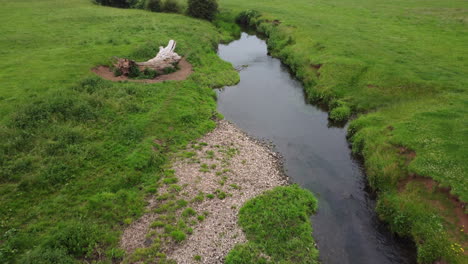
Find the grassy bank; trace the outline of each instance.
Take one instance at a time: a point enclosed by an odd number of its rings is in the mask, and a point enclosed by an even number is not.
[[[179,15],[156,14],[137,10],[124,10],[97,6],[86,0],[63,1],[23,1],[1,1],[0,22],[1,71],[0,108],[2,119],[0,127],[0,258],[2,263],[71,263],[75,261],[108,263],[121,260],[123,253],[118,247],[118,240],[122,229],[143,213],[146,195],[156,192],[170,153],[214,128],[216,112],[215,94],[212,87],[236,83],[239,77],[230,64],[220,60],[214,51],[219,39],[218,31],[209,23]],[[114,83],[97,78],[89,71],[94,66],[107,63],[113,55],[141,60],[153,57],[159,45],[167,43],[170,38],[178,42],[177,52],[185,56],[193,65],[195,71],[187,81],[151,84],[127,83]]]
[[[429,263],[439,260],[444,260],[450,263],[466,263],[467,259],[463,249],[468,245],[468,239],[460,220],[463,216],[455,215],[456,203],[437,187],[432,187],[417,181],[406,182],[408,178],[425,177],[439,183],[439,187],[446,188],[463,203],[468,201],[467,166],[466,162],[468,137],[467,133],[468,69],[464,51],[467,40],[467,7],[463,1],[353,1],[263,1],[221,0],[221,6],[237,13],[248,9],[260,11],[245,13],[246,22],[268,36],[268,45],[271,53],[287,64],[303,82],[310,101],[324,103],[329,107],[331,119],[342,120],[358,114],[350,125],[349,133],[354,152],[363,155],[370,185],[380,193],[377,211],[396,233],[413,237],[418,246],[418,257],[420,262]]]
[[[239,216],[239,223],[246,235],[249,241],[245,244],[236,245],[230,252],[226,258],[226,264],[287,263],[318,263],[318,254],[312,234],[312,230],[309,216],[317,210],[317,200],[309,191],[302,189],[296,185],[290,186],[278,187],[259,196],[249,201],[240,209]]]

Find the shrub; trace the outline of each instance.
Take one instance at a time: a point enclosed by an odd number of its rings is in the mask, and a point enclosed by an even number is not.
[[[96,3],[103,5],[116,7],[123,8],[129,8],[131,5],[131,1],[125,0],[95,0]]]
[[[190,16],[198,18],[205,19],[210,21],[214,20],[215,17],[218,11],[218,5],[216,1],[217,0],[188,0],[188,9],[187,11]]]
[[[146,9],[147,9],[153,12],[160,12],[162,11],[162,7],[161,0],[148,0],[146,7]]]
[[[182,8],[176,0],[167,0],[163,3],[162,7],[162,11],[164,12],[171,13],[181,13]]]
[[[138,67],[139,66],[134,65],[133,64],[130,68],[128,75],[129,78],[135,78],[139,77],[141,73]]]
[[[254,10],[247,10],[240,13],[239,14],[236,18],[236,23],[243,25],[250,25],[250,21],[259,17],[260,17],[260,13],[258,11]]]

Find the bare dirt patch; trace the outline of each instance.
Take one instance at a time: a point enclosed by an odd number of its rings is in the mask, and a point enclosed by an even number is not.
[[[174,176],[178,179],[177,185],[182,187],[173,199],[189,201],[187,207],[191,208],[197,213],[190,217],[185,217],[186,222],[193,222],[190,227],[194,231],[182,242],[167,241],[162,251],[166,254],[168,259],[174,259],[178,264],[193,263],[222,263],[228,252],[238,243],[246,242],[245,236],[237,223],[238,212],[241,206],[248,200],[274,187],[287,184],[287,180],[283,173],[278,155],[265,145],[251,138],[234,126],[226,121],[219,121],[217,128],[176,156],[173,161]],[[129,226],[122,236],[121,246],[129,253],[137,248],[148,247],[151,242],[147,233],[156,232],[164,232],[162,228],[156,229],[150,227],[152,221],[159,218],[157,210],[160,205],[152,200],[148,208],[150,212]],[[171,185],[164,185],[158,192],[158,196],[163,196],[171,192]],[[182,209],[180,209],[175,219],[184,219]],[[194,256],[199,256],[201,260],[195,261]],[[203,215],[203,219],[195,218]]]
[[[453,207],[454,212],[457,218],[454,224],[458,225],[465,234],[468,234],[468,216],[465,212],[466,203],[462,202],[458,197],[452,194],[450,188],[446,187],[441,187],[440,184],[431,178],[425,177],[412,173],[410,173],[407,177],[399,182],[398,186],[398,190],[401,192],[405,190],[406,186],[410,183],[416,182],[420,184],[425,187],[428,192],[433,192],[442,193],[448,197]],[[399,154],[405,157],[405,163],[407,167],[416,156],[416,152],[405,147],[398,147]],[[442,205],[436,201],[432,201],[432,205],[438,207],[442,210],[447,210],[447,208],[442,208]],[[449,220],[453,221],[454,220],[448,219]]]
[[[158,76],[153,79],[132,79],[122,75],[120,76],[115,76],[113,71],[109,67],[105,66],[99,66],[92,69],[91,71],[103,78],[107,80],[118,82],[119,81],[125,81],[145,83],[154,83],[172,80],[179,81],[187,79],[193,71],[193,67],[185,58],[181,58],[178,65],[180,69],[178,71],[168,74]]]
[[[456,217],[457,215],[456,223],[465,234],[468,234],[468,215],[464,211],[467,203],[460,201],[458,197],[450,193],[450,188],[440,187],[440,184],[434,180],[430,178],[420,176],[415,174],[412,174],[404,180],[400,182],[399,189],[401,191],[403,191],[409,183],[415,182],[420,183],[430,192],[435,192],[442,193],[448,197],[450,201],[453,206]],[[442,210],[447,210],[447,208],[440,208],[444,206],[436,203],[438,202],[433,200],[432,204],[437,207],[438,207]]]

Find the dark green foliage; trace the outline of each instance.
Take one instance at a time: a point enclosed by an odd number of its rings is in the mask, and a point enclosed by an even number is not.
[[[163,69],[163,73],[165,74],[169,74],[175,72],[177,69],[174,67],[167,67]]]
[[[148,0],[146,8],[151,11],[154,12],[161,12],[162,10],[162,5],[161,0]]]
[[[226,264],[270,263],[265,257],[265,255],[271,257],[271,263],[318,263],[318,251],[315,249],[309,217],[317,208],[317,201],[309,191],[302,189],[296,185],[284,187],[278,187],[250,200],[240,209],[239,216],[239,223],[246,235],[249,242],[246,244],[237,246],[230,252],[226,258]]]
[[[129,70],[128,77],[131,78],[136,78],[140,77],[141,73],[141,72],[138,66],[134,64],[134,65],[131,66]]]
[[[188,0],[188,7],[187,11],[188,15],[198,18],[205,19],[210,21],[214,20],[215,17],[218,12],[218,4],[216,0]]]
[[[251,21],[253,21],[261,15],[260,12],[259,12],[255,10],[247,10],[239,13],[237,17],[235,19],[236,23],[247,26],[249,26]]]
[[[156,70],[148,68],[146,68],[141,72],[139,77],[143,79],[153,79],[159,75],[159,74]]]
[[[127,0],[93,0],[97,3],[103,5],[116,7],[123,8],[129,8],[131,5],[131,1]]]
[[[168,13],[181,13],[182,9],[182,8],[178,2],[176,1],[178,0],[165,0],[162,5],[162,11]]]
[[[49,240],[46,244],[47,247],[55,249],[62,249],[69,254],[76,257],[86,256],[90,256],[93,252],[96,247],[101,235],[99,227],[91,223],[75,221],[72,221],[59,224],[53,236]]]
[[[69,255],[67,253],[64,249],[48,249],[38,248],[27,254],[21,259],[20,258],[19,263],[24,264],[50,264],[54,263],[59,264],[72,264],[77,262]]]

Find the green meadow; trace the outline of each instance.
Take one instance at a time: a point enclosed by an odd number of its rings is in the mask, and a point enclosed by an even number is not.
[[[170,154],[214,128],[217,115],[213,88],[236,83],[240,77],[230,64],[220,60],[214,51],[221,37],[215,27],[207,22],[173,14],[157,14],[139,10],[128,10],[97,6],[86,0],[58,1],[52,0],[1,1],[0,13],[1,79],[0,168],[0,263],[57,263],[94,262],[109,263],[122,261],[123,251],[117,247],[121,231],[144,212],[146,195],[157,193],[160,178],[166,174]],[[103,80],[91,73],[90,69],[101,64],[108,64],[113,55],[142,61],[154,57],[160,45],[165,45],[171,38],[178,41],[177,51],[191,61],[195,71],[187,81],[144,84],[127,82],[115,83]]]
[[[303,83],[309,100],[327,106],[333,121],[350,120],[349,138],[354,153],[363,156],[369,183],[378,192],[377,212],[395,233],[413,238],[418,247],[418,262],[431,263],[441,260],[451,263],[467,263],[468,237],[458,221],[453,202],[446,194],[417,181],[402,184],[410,175],[432,179],[447,189],[463,203],[468,202],[468,7],[466,0],[326,0],[256,0],[219,0],[221,12],[217,20],[212,23],[177,14],[153,13],[141,10],[103,7],[86,0],[0,0],[0,198],[0,263],[109,263],[122,261],[125,253],[117,246],[121,231],[144,213],[147,195],[156,195],[162,179],[171,174],[169,159],[174,152],[213,129],[217,117],[215,88],[238,82],[239,76],[229,63],[220,60],[215,51],[218,42],[230,40],[239,29],[233,24],[235,16],[244,11],[240,21],[267,35],[270,52],[287,64]],[[225,261],[229,263],[315,263],[318,253],[312,249],[313,238],[302,234],[311,232],[307,216],[316,210],[316,199],[296,186],[275,189],[250,201],[240,210],[240,223],[250,241],[233,249]],[[98,78],[89,70],[98,65],[106,65],[114,55],[142,61],[153,57],[171,38],[177,40],[177,51],[191,62],[195,71],[186,81],[145,84],[127,82],[115,83]],[[278,223],[292,221],[294,227],[286,233],[267,234],[274,239],[268,241],[265,235]],[[149,252],[140,252],[144,261],[153,258],[166,261],[158,247]],[[272,207],[285,213],[279,219],[268,214]],[[311,251],[297,262],[292,252]],[[265,219],[266,226],[258,226],[252,218]],[[176,227],[171,227],[178,238],[186,236]],[[288,241],[291,251],[285,251],[282,241]],[[262,252],[266,252],[273,258],[265,259]]]

